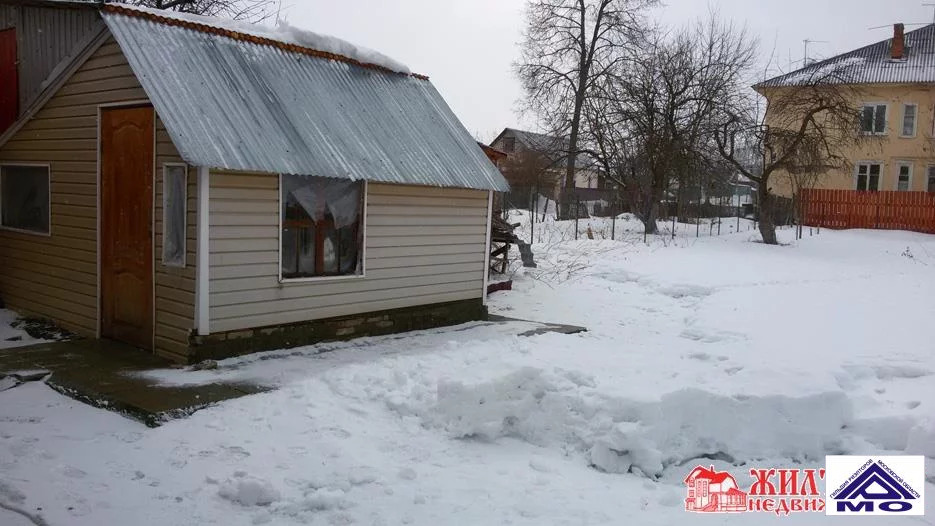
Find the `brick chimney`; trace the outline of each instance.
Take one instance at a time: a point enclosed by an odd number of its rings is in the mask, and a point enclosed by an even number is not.
[[[894,26],[894,34],[891,49],[891,58],[895,60],[899,60],[904,58],[905,47],[904,28],[904,24],[900,23],[896,23]]]

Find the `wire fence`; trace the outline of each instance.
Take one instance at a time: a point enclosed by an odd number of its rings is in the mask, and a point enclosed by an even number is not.
[[[580,228],[581,221],[593,218],[605,218],[609,220],[610,239],[615,239],[617,234],[616,221],[622,214],[633,213],[637,210],[619,191],[611,189],[594,189],[586,188],[566,189],[559,192],[544,192],[534,187],[515,187],[509,192],[500,194],[498,208],[505,216],[510,209],[530,211],[531,229],[534,233],[537,223],[558,221],[560,216],[574,223],[574,240],[587,232]],[[755,229],[760,218],[755,192],[749,192],[743,195],[708,197],[701,199],[677,198],[664,200],[657,204],[656,215],[659,226],[671,223],[671,228],[664,228],[670,236],[691,234],[691,229],[684,225],[694,225],[695,237],[739,232],[743,228]],[[797,224],[796,206],[792,199],[774,196],[772,222],[779,227]],[[567,206],[564,214],[558,212]]]

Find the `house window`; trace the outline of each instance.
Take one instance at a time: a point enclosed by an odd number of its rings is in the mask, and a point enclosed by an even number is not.
[[[927,191],[935,194],[935,165],[929,165],[927,171]]]
[[[861,132],[868,134],[883,134],[886,130],[886,120],[887,106],[884,104],[863,105],[861,112]]]
[[[914,137],[916,133],[916,124],[918,109],[917,104],[905,104],[903,107],[903,116],[901,136],[906,137]]]
[[[857,180],[856,189],[859,191],[878,191],[880,187],[880,177],[882,166],[880,163],[859,163],[857,167]]]
[[[27,166],[5,165],[0,167],[0,225],[6,228],[42,234],[50,234],[50,175],[48,166]]]
[[[363,229],[363,203],[364,183],[341,179],[291,175],[283,175],[281,181],[281,270],[283,279],[359,275],[363,273],[362,249]]]
[[[910,189],[912,166],[911,164],[899,164],[897,170],[897,184],[896,191],[909,191]]]
[[[186,252],[187,170],[186,165],[171,164],[165,164],[163,170],[163,263],[168,266],[185,267]]]
[[[502,148],[504,152],[511,153],[515,151],[515,137],[505,137],[502,142]]]

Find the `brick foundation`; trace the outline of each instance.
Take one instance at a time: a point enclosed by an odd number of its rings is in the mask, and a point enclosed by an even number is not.
[[[372,312],[291,324],[233,331],[202,336],[191,336],[189,362],[196,363],[206,359],[221,359],[256,352],[302,346],[321,342],[345,340],[366,336],[373,336],[427,329],[487,319],[487,310],[480,299],[475,299]]]

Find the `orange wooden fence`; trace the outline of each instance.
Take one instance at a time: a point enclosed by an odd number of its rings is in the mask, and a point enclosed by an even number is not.
[[[800,192],[799,206],[803,224],[811,226],[820,226],[835,229],[857,228],[903,230],[931,233],[935,233],[935,193],[923,192],[867,191],[817,189],[805,189]]]

